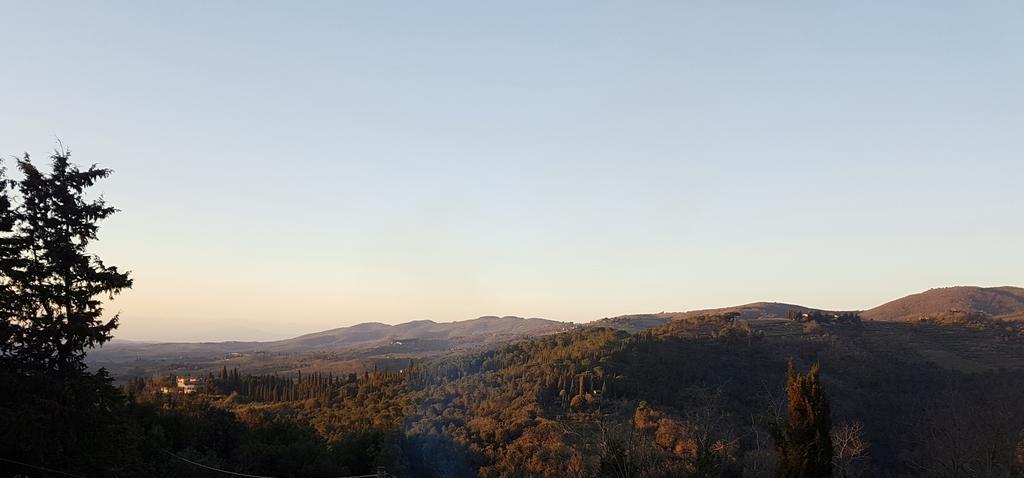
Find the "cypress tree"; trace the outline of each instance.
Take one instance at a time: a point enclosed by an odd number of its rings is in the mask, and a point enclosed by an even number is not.
[[[820,364],[814,364],[806,375],[796,372],[790,359],[787,375],[787,421],[783,424],[774,426],[771,431],[774,439],[777,459],[776,476],[780,478],[826,478],[831,476],[833,451],[830,434],[831,426],[829,405],[819,380]]]

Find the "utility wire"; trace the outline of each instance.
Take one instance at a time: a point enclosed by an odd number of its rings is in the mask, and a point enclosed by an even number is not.
[[[35,469],[57,474],[79,478],[85,478],[84,476],[80,475],[73,474],[61,471],[47,468],[4,458],[0,458],[0,462],[1,461],[7,462]]]
[[[231,475],[252,478],[275,478],[270,476],[239,473],[226,470],[220,469],[190,460],[165,450],[164,452],[178,459],[191,464],[210,470]]]
[[[275,478],[275,477],[260,475],[244,474],[216,468],[190,460],[165,450],[162,450],[166,453],[185,462],[210,470],[231,475],[252,478]],[[371,474],[369,475],[364,475],[341,477],[339,478],[375,478],[379,476],[378,474]],[[78,478],[86,478],[75,475],[68,475],[70,476],[74,476]],[[386,474],[385,474],[385,476],[391,476]]]

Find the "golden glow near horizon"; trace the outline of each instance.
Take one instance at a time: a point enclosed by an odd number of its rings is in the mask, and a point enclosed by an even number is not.
[[[123,212],[104,224],[96,251],[108,262],[134,271],[136,286],[108,306],[123,313],[118,338],[175,340],[281,337],[368,321],[461,320],[488,314],[584,321],[621,314],[716,307],[765,300],[841,309],[870,307],[896,297],[938,286],[1023,284],[1023,145],[1024,31],[1016,5],[975,9],[968,3],[922,12],[906,5],[833,4],[739,8],[674,2],[643,5],[433,5],[398,11],[370,4],[247,7],[244,21],[201,4],[118,6],[27,4],[5,12],[7,37],[33,40],[0,44],[5,69],[19,74],[0,76],[0,154],[46,155],[58,135],[79,160],[116,170],[98,189]]]

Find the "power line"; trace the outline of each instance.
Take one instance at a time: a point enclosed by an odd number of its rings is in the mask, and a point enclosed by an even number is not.
[[[52,473],[55,473],[67,476],[78,478],[85,478],[84,476],[80,475],[73,474],[61,471],[47,468],[4,458],[0,458],[0,461],[3,461],[27,467]]]
[[[210,470],[231,475],[252,478],[276,478],[271,476],[246,474],[234,472],[213,467],[190,460],[165,450],[162,450],[167,454],[179,459],[190,464],[195,465]],[[381,476],[379,473],[375,474],[352,476],[340,477],[338,478],[377,478]],[[86,478],[76,475],[69,475],[79,478]],[[384,476],[388,477],[391,476],[385,473]]]
[[[190,460],[165,450],[164,452],[185,462],[210,470],[231,475],[252,478],[276,478],[270,476],[246,474],[220,469]]]

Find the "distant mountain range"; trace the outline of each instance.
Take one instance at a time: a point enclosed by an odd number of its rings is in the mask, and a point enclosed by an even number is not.
[[[484,316],[477,319],[440,323],[429,320],[420,320],[394,325],[379,323],[366,323],[309,334],[290,339],[263,343],[266,351],[299,352],[322,350],[334,350],[359,346],[373,345],[383,340],[390,341],[397,341],[413,339],[469,342],[484,344],[506,341],[511,339],[556,332],[565,328],[568,324],[557,321],[535,318]]]
[[[260,352],[281,354],[348,351],[363,351],[364,355],[381,354],[392,356],[403,353],[431,354],[476,347],[567,330],[576,326],[565,322],[534,318],[484,316],[476,319],[441,323],[428,320],[420,320],[394,325],[379,323],[366,323],[309,334],[285,340],[261,342],[144,343],[116,340],[88,353],[90,361],[101,363],[140,359],[153,360],[177,360],[221,355]],[[952,312],[970,312],[1006,320],[1024,320],[1024,288],[960,286],[934,289],[904,297],[861,312],[863,320],[899,322],[941,317]],[[633,332],[659,326],[672,321],[706,315],[717,315],[736,312],[743,319],[785,318],[790,311],[834,313],[842,312],[777,302],[758,302],[739,306],[681,312],[628,315],[597,320],[585,325],[607,327]]]
[[[566,330],[573,325],[564,322],[535,318],[484,316],[477,319],[440,323],[429,320],[420,320],[394,325],[379,323],[366,323],[319,332],[279,341],[149,343],[115,340],[89,353],[89,361],[100,362],[141,359],[186,359],[247,352],[292,353],[327,352],[360,349],[373,349],[415,341],[421,352],[424,347],[432,351],[442,351],[490,344]]]

